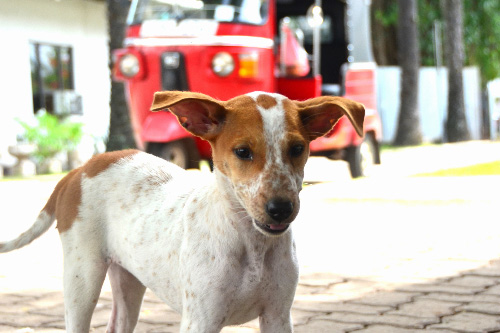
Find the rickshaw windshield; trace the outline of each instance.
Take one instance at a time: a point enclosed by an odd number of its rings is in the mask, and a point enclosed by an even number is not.
[[[265,23],[267,19],[268,7],[268,0],[136,0],[129,16],[129,24],[139,24],[148,20],[175,20],[180,21],[185,19],[194,20],[198,19],[209,20],[214,20],[220,22],[242,23],[259,25]]]

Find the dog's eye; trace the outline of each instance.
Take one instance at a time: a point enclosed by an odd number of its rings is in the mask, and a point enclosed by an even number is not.
[[[253,158],[252,152],[249,148],[243,147],[239,148],[234,149],[234,152],[237,157],[242,160],[252,160]]]
[[[300,144],[296,144],[290,148],[290,156],[293,157],[297,157],[301,156],[304,151],[305,148],[304,145]]]

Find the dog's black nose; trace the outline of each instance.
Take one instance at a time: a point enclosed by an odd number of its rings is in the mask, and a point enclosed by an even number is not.
[[[267,202],[266,207],[266,211],[269,216],[274,220],[278,222],[281,222],[288,218],[293,212],[293,204],[291,201],[279,198],[275,199],[272,199]]]

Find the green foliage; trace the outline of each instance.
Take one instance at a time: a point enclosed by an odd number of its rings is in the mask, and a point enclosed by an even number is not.
[[[500,49],[497,47],[500,40],[500,1],[496,0],[477,0],[475,1],[464,1],[464,41],[467,59],[466,63],[470,65],[477,65],[481,68],[482,82],[484,86],[489,81],[500,76]]]
[[[34,155],[39,161],[42,161],[52,157],[56,154],[63,151],[67,151],[75,148],[81,140],[83,134],[82,129],[83,124],[67,121],[69,120],[62,121],[57,117],[45,112],[40,112],[36,117],[36,124],[33,126],[23,121],[17,120],[25,130],[24,137],[27,141],[33,144],[36,144],[38,148]]]
[[[374,18],[383,26],[385,27],[396,26],[398,22],[398,7],[397,2],[392,2],[387,4],[387,6],[384,11],[380,10],[376,10],[374,14]]]
[[[464,18],[464,31],[465,65],[474,65],[480,68],[482,79],[482,83],[484,86],[487,82],[500,76],[500,49],[498,46],[500,39],[500,0],[472,0],[474,1],[463,0]],[[436,21],[443,22],[444,20],[440,5],[440,1],[432,0],[418,0],[418,19],[421,56],[422,65],[427,66],[435,66],[434,25]],[[397,27],[398,6],[396,0],[383,11],[378,10],[373,13],[376,21],[386,27],[392,26]],[[443,46],[444,47],[445,32],[442,32]]]
[[[424,66],[435,66],[435,56],[434,33],[434,25],[436,21],[443,21],[439,7],[439,3],[434,0],[418,0],[419,24],[419,32],[421,55],[421,64]]]

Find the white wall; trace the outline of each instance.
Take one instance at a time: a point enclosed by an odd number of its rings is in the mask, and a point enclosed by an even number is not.
[[[19,127],[14,119],[19,118],[26,119],[33,116],[31,79],[29,49],[30,42],[47,43],[72,47],[73,53],[74,86],[76,92],[82,96],[83,114],[80,119],[85,125],[86,133],[99,137],[106,136],[109,120],[109,94],[110,88],[108,64],[108,56],[106,10],[105,2],[98,2],[86,0],[18,0],[12,1],[0,0],[0,33],[2,45],[0,55],[0,154],[0,158],[6,158],[6,146],[15,143]]]
[[[490,139],[495,140],[500,139],[500,129],[498,126],[500,123],[500,78],[495,79],[495,80],[488,82],[487,86],[488,96],[488,103],[490,122]]]
[[[422,133],[424,141],[429,142],[443,140],[444,128],[448,104],[447,97],[448,85],[447,72],[445,68],[437,69],[433,67],[424,67],[420,69],[419,88],[419,108]],[[383,129],[383,141],[389,143],[394,140],[397,128],[400,100],[400,67],[378,67],[377,72],[377,90],[378,110],[382,119]],[[481,139],[481,109],[480,78],[479,68],[473,67],[468,67],[463,70],[464,80],[464,95],[467,123],[472,139]]]

